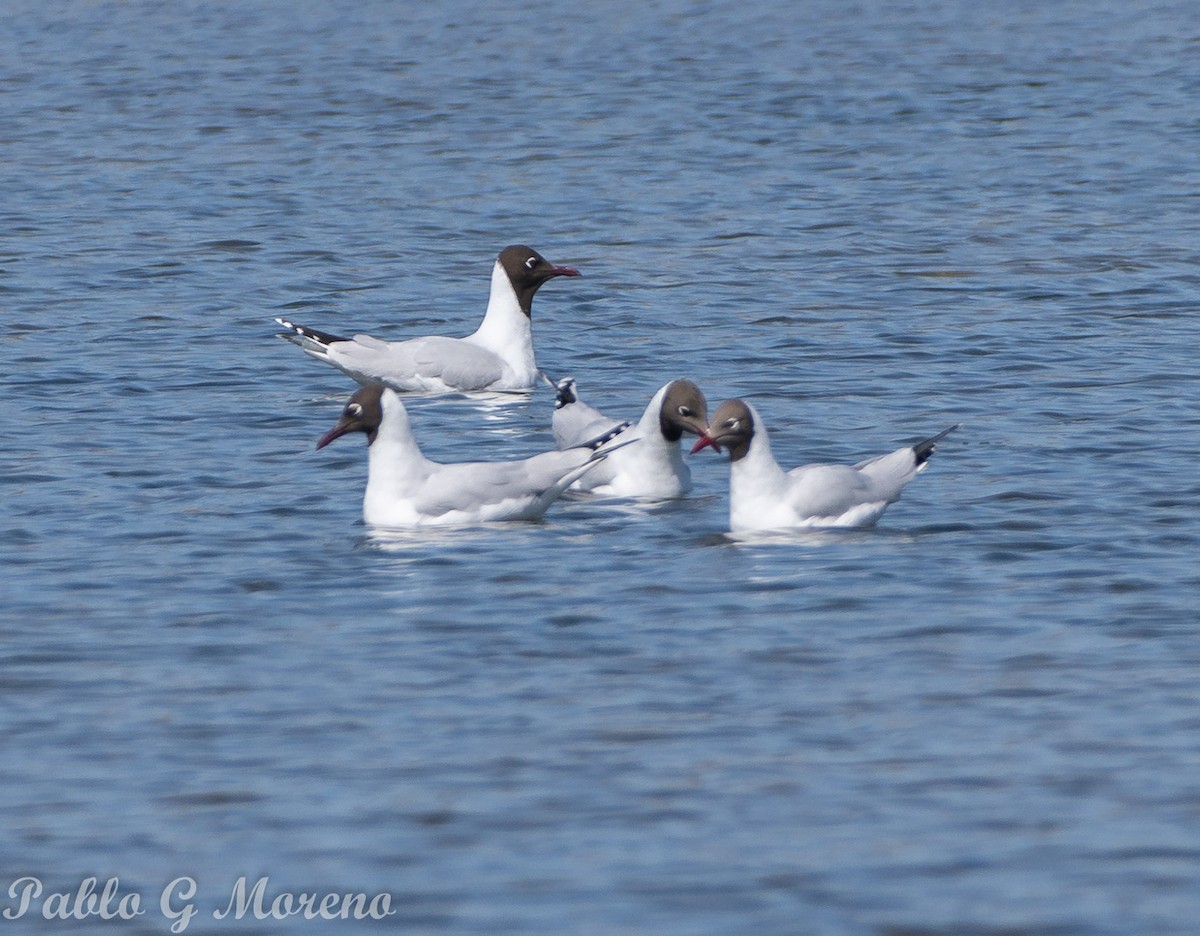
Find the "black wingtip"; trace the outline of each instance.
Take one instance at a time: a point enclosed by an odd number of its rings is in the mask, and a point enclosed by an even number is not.
[[[288,329],[296,336],[327,346],[332,343],[350,340],[346,338],[297,324],[281,317],[276,317],[275,322]],[[285,334],[279,336],[287,339],[293,337]]]
[[[578,398],[575,392],[576,382],[573,377],[566,377],[554,383],[556,394],[556,402],[555,407],[558,409],[577,402]]]
[[[936,435],[913,446],[917,466],[922,465],[929,460],[934,453],[938,442],[939,442],[950,433],[960,427],[962,423],[958,423],[951,426]]]
[[[596,451],[603,447],[633,425],[629,420],[618,424],[599,436],[585,442],[581,443],[580,447],[584,447]]]

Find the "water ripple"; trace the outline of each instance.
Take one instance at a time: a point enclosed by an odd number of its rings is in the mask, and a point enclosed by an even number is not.
[[[399,926],[444,933],[791,932],[906,934],[1175,934],[1199,918],[1194,813],[1197,516],[1194,117],[1191,8],[1178,4],[951,8],[781,4],[605,6],[587,18],[553,0],[534,16],[482,18],[462,6],[76,3],[65,17],[21,3],[9,23],[0,250],[6,365],[1,683],[7,691],[0,808],[14,847],[0,871],[68,888],[107,871],[150,896],[167,868],[194,876],[213,905],[239,874],[260,870],[282,886],[392,892]],[[274,337],[273,315],[304,313],[317,326],[389,337],[470,333],[483,311],[494,252],[523,241],[585,273],[539,292],[532,319],[541,367],[577,377],[589,402],[628,419],[669,376],[691,375],[714,402],[744,394],[761,406],[780,462],[856,461],[955,422],[965,423],[874,530],[729,537],[727,461],[693,457],[695,496],[655,508],[567,497],[541,523],[378,536],[361,525],[364,450],[313,451],[352,385]],[[413,400],[413,419],[431,458],[517,458],[551,447],[551,392]]]

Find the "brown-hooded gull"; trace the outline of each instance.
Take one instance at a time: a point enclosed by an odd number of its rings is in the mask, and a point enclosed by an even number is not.
[[[526,391],[534,386],[539,376],[532,343],[531,308],[533,297],[543,283],[560,276],[580,276],[575,268],[553,265],[529,247],[516,245],[502,249],[493,267],[488,305],[480,328],[465,338],[431,336],[391,342],[360,334],[347,338],[313,329],[280,317],[275,320],[289,331],[278,336],[300,346],[305,352],[338,368],[363,385],[382,382],[400,391],[431,393],[463,391]]]

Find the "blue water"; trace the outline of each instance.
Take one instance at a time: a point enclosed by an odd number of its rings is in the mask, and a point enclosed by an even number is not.
[[[16,2],[0,35],[0,429],[3,642],[0,646],[0,905],[16,878],[35,876],[49,893],[115,877],[146,909],[121,932],[169,933],[158,895],[180,875],[198,882],[192,933],[873,934],[880,936],[1115,936],[1194,933],[1200,923],[1200,517],[1197,296],[1200,285],[1200,31],[1192,3],[683,3],[513,4]],[[517,241],[585,274],[543,288],[533,307],[539,363],[613,416],[634,417],[666,379],[691,376],[710,398],[752,398],[783,464],[867,458],[963,422],[876,529],[746,544],[727,538],[727,465],[709,451],[692,459],[696,495],[656,508],[566,500],[543,523],[375,540],[360,522],[366,455],[356,439],[313,451],[353,386],[274,337],[273,316],[390,338],[471,332],[482,313],[494,253]],[[552,446],[550,390],[501,402],[446,397],[411,403],[427,453],[443,460],[521,457]],[[240,875],[277,891],[391,894],[389,921],[215,920]],[[3,931],[112,932],[93,920],[45,923],[34,908]]]

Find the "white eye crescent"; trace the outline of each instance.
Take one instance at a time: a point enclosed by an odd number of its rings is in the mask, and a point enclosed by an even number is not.
[[[537,265],[537,257],[530,257],[525,261],[525,265],[526,269],[531,270]]]
[[[690,408],[685,405],[678,406],[678,411],[679,415],[686,417],[692,416],[693,414]]]
[[[356,402],[354,402],[347,405],[346,410],[346,415],[351,416],[356,418],[362,415],[363,409],[361,405]]]

